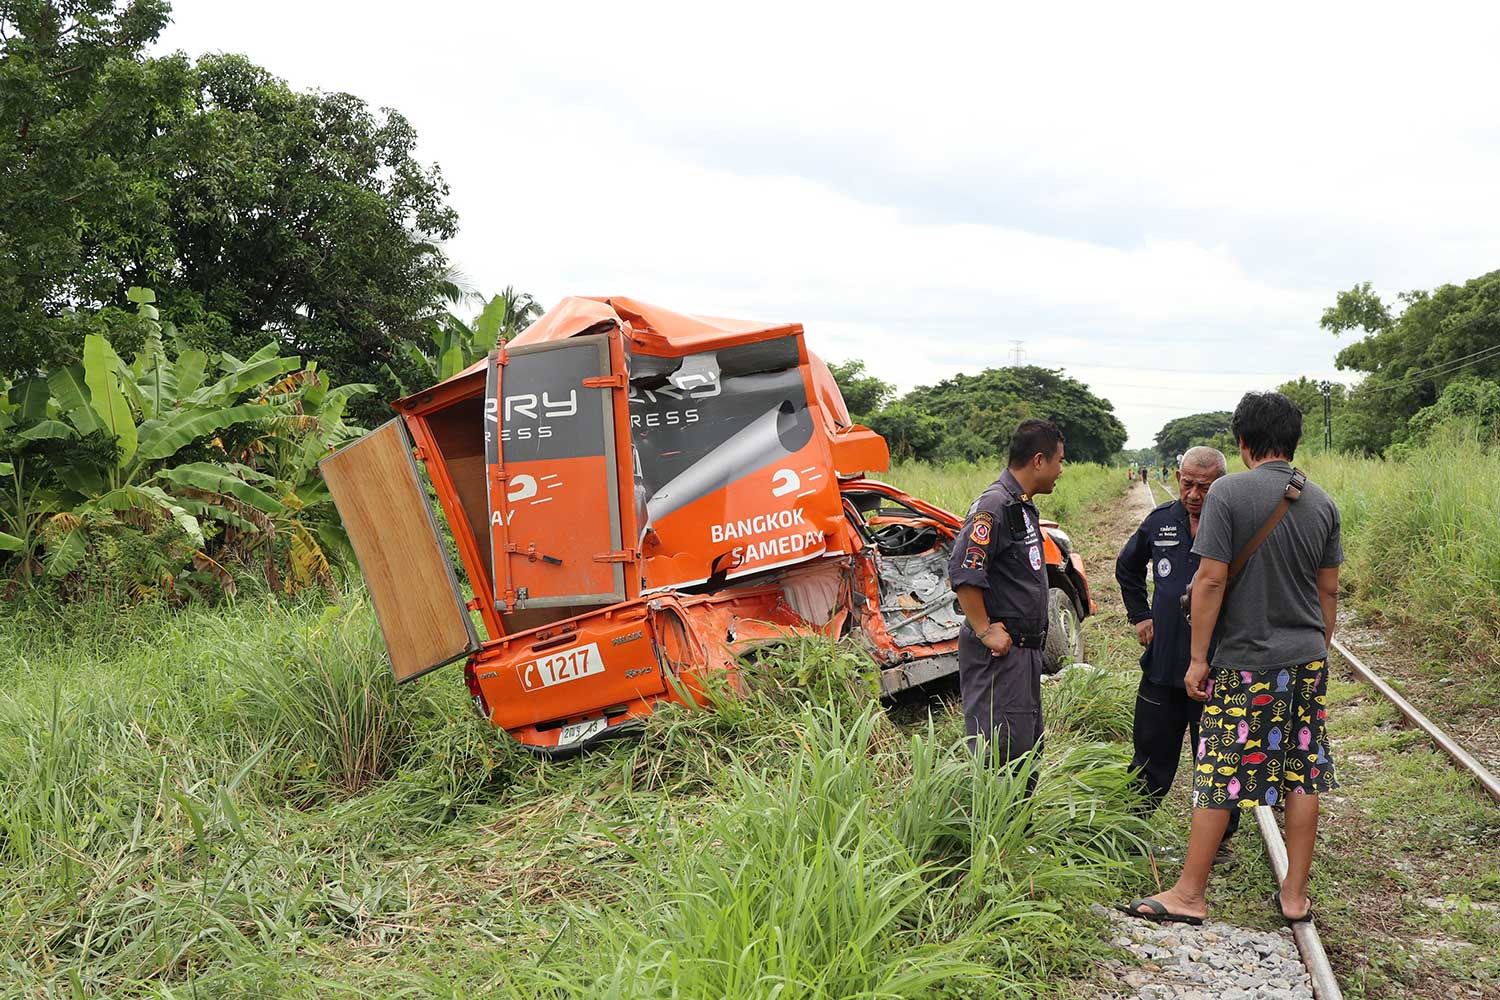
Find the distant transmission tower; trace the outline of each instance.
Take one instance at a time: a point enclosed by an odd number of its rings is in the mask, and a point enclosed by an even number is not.
[[[1024,340],[1010,340],[1012,346],[1009,355],[1009,364],[1013,367],[1019,367],[1025,364],[1027,357],[1027,353],[1024,348]]]

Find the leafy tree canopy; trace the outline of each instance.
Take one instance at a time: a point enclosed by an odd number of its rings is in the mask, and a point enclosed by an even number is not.
[[[1162,460],[1154,448],[1146,448],[1121,450],[1114,458],[1114,464],[1123,465],[1150,466]]]
[[[1155,437],[1157,454],[1164,459],[1173,461],[1190,447],[1229,433],[1232,414],[1228,411],[1211,411],[1173,419],[1165,424]]]
[[[1500,379],[1500,273],[1498,269],[1458,285],[1445,285],[1434,290],[1402,293],[1399,298],[1404,307],[1396,318],[1366,283],[1340,294],[1338,303],[1324,314],[1322,325],[1336,335],[1357,328],[1367,335],[1340,351],[1335,360],[1340,367],[1366,373],[1366,377],[1349,394],[1337,440],[1340,445],[1375,453],[1406,437],[1408,421],[1424,408],[1435,404],[1449,382],[1468,377]]]
[[[167,0],[9,0],[0,7],[0,221],[0,375],[25,376],[80,361],[86,337],[111,332],[115,348],[128,356],[142,343],[121,321],[127,288],[134,285],[162,288],[161,313],[191,345],[248,355],[270,334],[291,351],[318,359],[335,379],[384,383],[383,366],[408,364],[397,344],[427,337],[422,323],[445,293],[447,265],[439,244],[457,231],[441,173],[416,159],[414,128],[394,109],[373,110],[349,94],[301,93],[239,55],[149,57],[144,53],[169,19]]]
[[[860,422],[866,422],[864,418],[877,412],[896,395],[895,386],[867,373],[865,364],[862,360],[855,359],[840,363],[830,363],[829,368],[838,386],[851,416]]]
[[[936,456],[944,442],[945,432],[943,421],[902,402],[896,402],[864,418],[869,426],[884,437],[895,460],[926,459]]]
[[[1026,418],[1046,418],[1056,421],[1066,437],[1068,455],[1072,460],[1105,463],[1122,447],[1128,435],[1109,402],[1095,395],[1085,385],[1055,370],[1032,366],[987,369],[976,375],[958,374],[933,386],[918,387],[901,399],[903,404],[943,422],[944,437],[935,454],[917,457],[977,459],[1005,455],[1015,425]]]
[[[1472,423],[1491,440],[1500,432],[1500,382],[1465,376],[1449,382],[1435,403],[1417,412],[1409,421],[1409,444],[1419,444],[1427,440],[1440,425],[1458,422]]]

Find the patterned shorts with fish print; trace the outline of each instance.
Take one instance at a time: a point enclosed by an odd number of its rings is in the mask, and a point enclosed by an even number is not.
[[[1195,753],[1194,806],[1206,808],[1250,808],[1256,805],[1276,806],[1289,794],[1318,794],[1336,788],[1333,760],[1328,745],[1325,726],[1327,671],[1323,660],[1274,671],[1255,673],[1224,668],[1214,671],[1212,693],[1203,711]]]

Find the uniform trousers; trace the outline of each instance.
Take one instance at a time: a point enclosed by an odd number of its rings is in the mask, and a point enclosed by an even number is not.
[[[1203,704],[1191,698],[1183,687],[1155,684],[1143,675],[1138,690],[1134,715],[1132,768],[1138,771],[1145,799],[1145,811],[1150,812],[1157,808],[1172,786],[1182,754],[1184,736],[1188,737],[1191,747],[1197,748]],[[1239,827],[1239,811],[1233,811],[1225,835],[1226,840]]]
[[[1044,731],[1041,703],[1041,650],[1013,647],[1005,656],[996,656],[966,627],[962,627],[959,636],[959,680],[964,707],[965,729],[971,745],[978,751],[981,741],[988,744],[993,761],[1002,764],[1040,747]]]

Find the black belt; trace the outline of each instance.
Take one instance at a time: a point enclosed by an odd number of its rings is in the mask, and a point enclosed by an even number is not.
[[[1011,638],[1014,647],[1024,649],[1044,649],[1046,634],[1045,630],[1037,632],[1022,631],[1018,624],[1014,624],[1000,620]],[[971,635],[977,636],[965,622],[964,628],[969,630]]]

